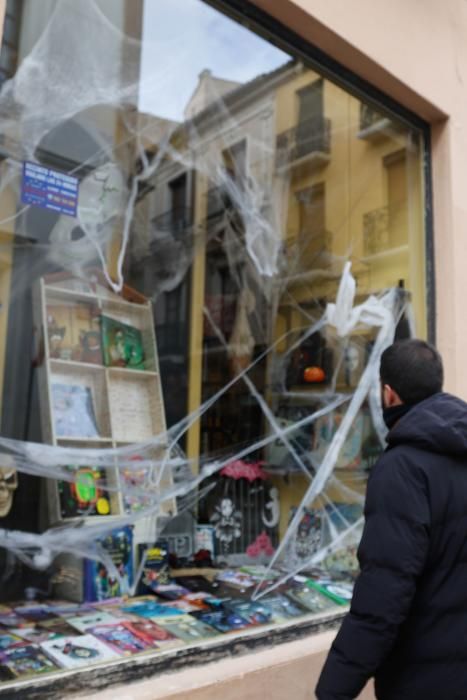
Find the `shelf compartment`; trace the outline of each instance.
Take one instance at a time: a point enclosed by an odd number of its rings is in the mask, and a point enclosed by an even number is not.
[[[51,372],[50,383],[50,395],[52,410],[54,435],[56,440],[81,440],[98,442],[103,439],[111,439],[108,401],[107,396],[105,371],[96,371],[96,367],[90,368],[70,363],[69,367],[60,362],[59,366],[54,366]]]
[[[164,431],[163,409],[159,383],[157,377],[143,372],[120,372],[108,371],[108,386],[112,435],[121,442],[127,442],[131,443],[142,442]]]
[[[123,347],[128,338],[133,342],[136,348],[141,347],[144,355],[142,371],[156,372],[158,368],[155,351],[154,320],[149,306],[126,303],[125,307],[117,301],[105,301],[102,305],[102,316],[110,320],[107,326],[104,318],[103,323],[103,343],[109,347],[108,352],[113,352],[116,356],[115,362],[107,361],[110,366],[119,366],[119,347],[114,334],[119,331],[118,324],[122,324],[121,343]],[[129,366],[125,366],[127,360],[122,360],[122,369],[133,369]],[[114,328],[112,322],[116,322]],[[126,348],[122,347],[123,353]]]
[[[123,508],[126,513],[135,513],[150,507],[160,495],[173,486],[172,470],[169,464],[164,467],[162,476],[160,478],[164,457],[168,451],[163,447],[145,448],[142,454],[135,453],[119,461],[117,456],[117,462],[122,493],[122,500]],[[176,512],[176,505],[175,498],[170,498],[162,504],[159,515],[173,516]]]

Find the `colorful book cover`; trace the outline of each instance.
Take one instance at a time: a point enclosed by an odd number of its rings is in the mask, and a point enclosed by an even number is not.
[[[118,530],[113,531],[99,540],[100,544],[110,555],[121,577],[121,582],[110,574],[104,564],[90,560],[85,560],[84,569],[84,597],[87,602],[96,602],[128,594],[130,588],[133,584],[134,571],[133,564],[133,531],[131,526],[127,526]]]
[[[174,616],[180,615],[180,611],[178,609],[166,604],[162,604],[154,601],[131,601],[130,604],[123,607],[124,612],[136,615],[136,616],[149,619]]]
[[[121,620],[105,611],[94,611],[88,615],[73,617],[66,619],[69,625],[80,633],[85,633],[90,629],[100,625],[108,625],[121,622]]]
[[[305,612],[304,608],[300,607],[294,603],[284,595],[279,594],[277,595],[265,596],[262,601],[271,611],[271,622],[280,623],[296,617],[304,616]]]
[[[178,615],[168,618],[162,618],[158,621],[158,625],[168,630],[171,634],[187,643],[199,641],[199,640],[213,637],[218,635],[218,631],[210,625],[205,623],[201,620],[189,614],[181,614],[177,611]]]
[[[348,582],[336,581],[325,579],[313,580],[309,579],[307,582],[307,586],[318,591],[339,605],[349,605],[353,594],[353,584]]]
[[[234,613],[251,625],[257,625],[266,624],[271,622],[272,612],[265,603],[252,601],[238,602],[237,601],[232,603],[228,606],[229,611]]]
[[[18,614],[13,611],[11,611],[0,615],[0,625],[9,628],[13,628],[27,626],[30,624],[26,619],[22,617]]]
[[[215,611],[195,613],[196,619],[214,628],[219,632],[224,633],[246,628],[251,626],[251,623],[236,613],[228,609],[223,609]]]
[[[213,560],[215,555],[215,530],[214,526],[201,524],[197,524],[195,530],[195,540],[194,551],[197,552],[201,550],[209,551]]]
[[[150,620],[144,619],[138,619],[140,620],[127,622],[126,627],[134,633],[142,638],[148,645],[161,649],[168,649],[178,647],[183,644],[182,640],[176,637],[167,629]]]
[[[85,466],[79,467],[66,467],[75,480],[71,481],[58,481],[58,487],[61,517],[66,518],[99,515],[103,516],[111,514],[111,507],[106,488],[106,470]]]
[[[100,436],[94,410],[91,388],[83,385],[69,385],[61,383],[52,383],[52,398],[55,432],[58,437],[94,438]]]
[[[104,365],[112,367],[123,367],[135,369],[145,369],[145,357],[142,334],[139,329],[110,317],[102,315],[101,320],[102,342],[103,347]]]
[[[250,575],[239,570],[226,570],[219,573],[216,578],[217,582],[242,590],[245,590],[254,586],[255,585],[255,581]]]
[[[15,613],[28,622],[38,622],[57,618],[57,615],[46,605],[42,605],[33,605],[15,606]]]
[[[25,644],[25,640],[21,636],[16,633],[18,631],[13,627],[10,632],[0,631],[0,652],[16,647],[21,646]]]
[[[56,636],[68,636],[72,635],[76,633],[76,629],[70,625],[66,619],[60,617],[55,620],[48,620],[37,623],[36,627]]]
[[[168,543],[164,541],[158,541],[155,546],[149,548],[143,544],[138,546],[138,555],[140,562],[144,556],[145,560],[139,586],[139,594],[156,593],[160,587],[171,585],[173,582],[170,575],[169,554]]]
[[[131,655],[141,653],[151,648],[155,648],[157,645],[147,643],[144,638],[134,633],[129,626],[130,623],[121,621],[116,624],[109,624],[99,625],[90,629],[89,632],[119,654],[124,655]]]
[[[10,631],[15,635],[20,638],[23,645],[27,643],[32,644],[39,644],[50,639],[54,639],[60,635],[41,628],[37,625],[32,627],[18,628],[14,628]],[[0,650],[2,643],[0,638]]]
[[[308,581],[302,582],[296,581],[292,581],[286,590],[285,595],[295,603],[304,608],[309,612],[316,613],[326,612],[334,608],[335,610],[335,602],[318,590],[308,585]]]
[[[1,656],[0,663],[8,669],[14,677],[21,678],[23,677],[46,673],[56,670],[57,667],[54,662],[45,655],[38,646],[32,645],[28,645],[4,651]]]
[[[98,639],[90,634],[73,637],[65,637],[41,643],[41,647],[48,656],[62,668],[71,669],[78,668],[92,664],[110,661],[120,657],[117,653]]]

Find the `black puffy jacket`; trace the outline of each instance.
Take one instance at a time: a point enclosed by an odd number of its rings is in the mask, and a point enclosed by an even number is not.
[[[357,580],[350,610],[333,644],[316,689],[318,700],[348,700],[357,696],[369,678],[375,676],[376,696],[382,700],[467,700],[467,403],[446,393],[439,393],[414,406],[388,433],[388,447],[372,471],[368,484],[365,511],[365,526],[358,553],[361,571]]]

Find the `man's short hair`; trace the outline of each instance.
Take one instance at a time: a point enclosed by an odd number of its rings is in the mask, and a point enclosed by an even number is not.
[[[442,390],[444,376],[442,360],[436,348],[423,340],[413,339],[407,339],[396,342],[387,348],[381,356],[380,373],[380,378],[383,385],[387,384],[396,392],[404,404],[415,404]]]

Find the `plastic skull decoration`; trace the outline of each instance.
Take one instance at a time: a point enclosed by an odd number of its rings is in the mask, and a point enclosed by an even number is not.
[[[18,477],[16,469],[12,467],[0,467],[0,517],[5,517],[10,511],[12,506],[14,494],[18,486]]]

